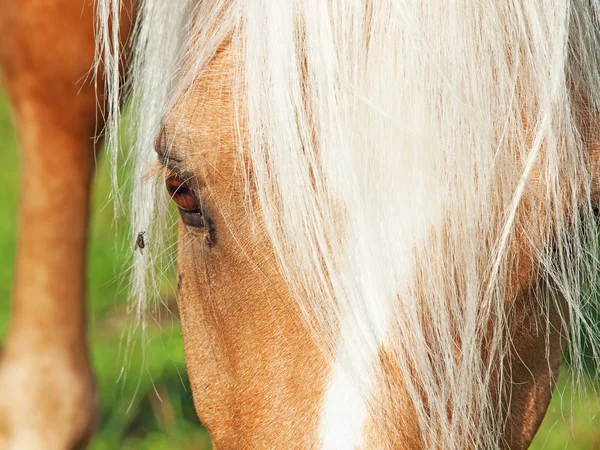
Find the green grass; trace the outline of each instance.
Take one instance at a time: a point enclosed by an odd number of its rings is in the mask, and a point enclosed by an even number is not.
[[[97,377],[100,417],[97,432],[91,444],[93,450],[133,449],[144,450],[210,448],[210,439],[194,414],[191,393],[185,372],[180,328],[177,322],[169,319],[169,313],[162,308],[160,326],[150,322],[146,335],[131,330],[125,309],[127,298],[127,275],[125,269],[131,243],[125,240],[126,222],[122,219],[113,219],[113,207],[109,200],[109,182],[106,164],[100,161],[93,196],[93,214],[88,264],[89,333],[92,362]],[[0,256],[0,335],[4,335],[8,321],[16,238],[18,195],[19,191],[18,172],[19,161],[16,141],[5,98],[0,89]],[[560,394],[555,395],[543,425],[534,442],[533,449],[548,449],[587,450],[600,449],[600,409],[597,398],[590,389],[587,395],[576,396],[568,389],[567,376],[563,376],[559,384]],[[174,305],[171,296],[168,281],[165,285],[165,296],[169,305]],[[591,381],[585,379],[585,384],[590,387]]]
[[[584,380],[580,390],[571,389],[572,385],[568,370],[563,370],[558,384],[542,425],[535,438],[531,448],[537,450],[545,449],[550,450],[600,450],[600,400],[594,391],[594,383],[591,379]],[[596,382],[595,389],[599,389]]]
[[[145,334],[133,331],[126,311],[127,297],[127,263],[132,243],[125,241],[127,226],[125,219],[114,219],[112,205],[109,199],[110,186],[106,163],[100,158],[94,189],[87,274],[88,284],[88,317],[91,360],[96,375],[99,416],[97,432],[90,446],[92,450],[137,449],[144,450],[177,449],[210,449],[210,439],[195,415],[189,383],[186,377],[180,327],[165,307],[161,307],[159,325],[150,318]],[[0,336],[4,335],[8,325],[16,239],[19,184],[19,157],[16,139],[10,117],[6,99],[0,89],[0,256]],[[164,301],[174,310],[173,292],[166,281]]]

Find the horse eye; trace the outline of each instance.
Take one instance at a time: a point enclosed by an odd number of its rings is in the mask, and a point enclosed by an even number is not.
[[[186,183],[177,176],[175,175],[170,175],[166,180],[166,184],[167,190],[172,199],[180,209],[191,212],[195,212],[200,210],[199,204],[196,198]]]
[[[171,198],[177,206],[183,222],[188,226],[206,229],[206,219],[204,218],[202,210],[198,200],[185,181],[173,174],[166,178],[166,188]]]

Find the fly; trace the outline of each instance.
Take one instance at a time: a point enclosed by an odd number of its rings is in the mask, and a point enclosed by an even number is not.
[[[143,249],[145,248],[145,241],[144,236],[146,233],[146,231],[141,231],[143,232],[139,232],[136,239],[134,251],[135,249],[136,251],[139,247],[141,253],[143,253]]]

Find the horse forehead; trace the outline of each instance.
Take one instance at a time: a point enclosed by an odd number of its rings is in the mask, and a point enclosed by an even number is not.
[[[232,61],[229,47],[220,49],[202,72],[183,92],[174,105],[163,124],[163,132],[175,149],[174,154],[179,154],[184,161],[193,171],[201,160],[210,164],[216,164],[218,158],[219,164],[223,168],[223,159],[231,160],[234,152],[236,135],[234,129],[236,115],[236,102],[234,98],[234,65]]]
[[[215,125],[222,126],[225,122],[230,123],[232,119],[231,114],[234,108],[234,74],[235,68],[230,47],[228,46],[219,49],[198,76],[193,77],[193,81],[182,91],[166,121],[167,127],[172,127],[180,123],[186,126],[183,130],[188,132],[192,130],[203,131],[210,131]]]

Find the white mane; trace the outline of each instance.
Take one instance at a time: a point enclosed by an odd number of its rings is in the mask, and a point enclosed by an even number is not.
[[[598,111],[600,88],[600,45],[596,3],[583,0],[428,1],[418,0],[204,0],[143,0],[136,29],[131,76],[137,114],[137,142],[132,154],[136,181],[155,158],[152,146],[161,121],[186,82],[181,77],[185,53],[194,36],[191,79],[200,74],[221,41],[230,36],[240,60],[238,79],[247,131],[246,152],[250,160],[262,214],[284,274],[321,346],[336,360],[333,382],[355,385],[356,400],[368,410],[377,408],[368,380],[378,372],[381,347],[396,358],[418,417],[423,438],[430,449],[497,448],[499,440],[498,407],[489,394],[489,378],[512,349],[506,343],[506,304],[511,282],[509,271],[518,237],[532,246],[533,265],[539,264],[548,295],[538,297],[540,316],[559,295],[567,299],[573,356],[580,355],[579,340],[584,332],[596,343],[597,337],[585,321],[585,287],[596,285],[596,228],[591,201],[592,178],[577,99],[584,98],[592,111]],[[109,26],[112,11],[118,15],[118,0],[101,0],[99,8],[110,101],[109,135],[115,138],[119,107],[118,53]],[[148,230],[150,242],[161,242],[157,205],[163,205],[162,188],[135,181],[133,232]],[[153,281],[153,257],[137,255],[133,294],[141,306]],[[325,412],[323,430],[335,427],[336,417]],[[485,337],[489,351],[486,359],[480,350]],[[533,212],[527,221],[519,212],[526,207]],[[161,253],[154,245],[151,256]]]

